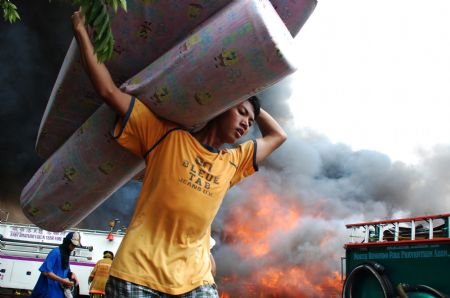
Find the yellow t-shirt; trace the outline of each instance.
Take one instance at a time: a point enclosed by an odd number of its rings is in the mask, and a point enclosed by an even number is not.
[[[177,128],[175,124],[158,118],[142,103],[133,99],[129,111],[123,121],[117,125],[115,130],[120,144],[135,154],[145,158],[146,168],[141,192],[137,201],[133,217],[114,260],[110,275],[166,293],[176,295],[186,293],[201,285],[214,283],[209,256],[210,226],[221,204],[226,191],[243,178],[252,174],[257,170],[256,161],[256,141],[248,141],[232,149],[225,149],[215,153],[208,150],[187,131]]]
[[[107,280],[108,280],[110,268],[111,266],[112,260],[108,258],[104,258],[100,260],[96,263],[96,264],[90,275],[89,280],[92,280],[90,287],[89,293],[98,294],[105,294],[105,288]]]

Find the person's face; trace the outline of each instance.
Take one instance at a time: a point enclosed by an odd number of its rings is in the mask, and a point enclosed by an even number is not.
[[[239,139],[247,134],[250,128],[254,122],[254,110],[252,105],[248,100],[228,110],[218,117],[219,127],[219,133],[221,138],[224,143],[233,144]]]
[[[76,247],[73,243],[69,243],[69,247],[70,251],[73,251]]]

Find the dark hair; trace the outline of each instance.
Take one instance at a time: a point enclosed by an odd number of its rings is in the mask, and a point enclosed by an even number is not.
[[[114,259],[114,255],[113,252],[109,251],[104,251],[103,254],[104,258],[110,258],[112,260]]]
[[[63,242],[59,247],[60,252],[61,256],[61,266],[64,270],[65,269],[69,268],[69,260],[71,251],[69,247],[69,246],[72,242],[71,241],[71,236],[69,237],[66,236],[63,240]]]
[[[260,108],[261,106],[259,100],[257,96],[251,96],[248,100],[252,105],[254,109],[255,119],[259,116],[260,112]]]

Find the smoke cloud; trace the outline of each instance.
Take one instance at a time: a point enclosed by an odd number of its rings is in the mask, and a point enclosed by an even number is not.
[[[332,294],[337,294],[339,289],[340,259],[345,253],[342,246],[350,240],[344,224],[376,220],[445,213],[449,210],[450,183],[448,169],[450,165],[450,145],[437,145],[433,151],[422,154],[422,162],[415,166],[392,161],[383,153],[367,150],[353,151],[349,145],[331,143],[325,136],[311,130],[293,128],[293,115],[289,113],[287,101],[291,82],[285,80],[269,91],[262,94],[263,105],[271,114],[282,116],[283,124],[289,135],[289,139],[260,166],[260,171],[230,191],[213,226],[213,233],[218,243],[215,253],[219,276],[219,283],[224,291],[234,296],[256,295],[262,297],[268,293],[276,297],[327,297]],[[255,273],[275,268],[279,274],[296,266],[309,274],[297,276],[296,283],[289,286],[289,292],[285,294],[283,288],[269,287],[261,277],[255,277]],[[264,204],[271,210],[269,220],[260,217],[257,210],[252,210],[269,192],[277,198]],[[255,242],[267,244],[266,254],[247,254],[243,246],[255,246]],[[235,236],[242,234],[237,230],[242,227],[253,232],[252,242],[243,237]],[[292,221],[289,229],[277,222],[280,215],[284,221]],[[296,218],[289,218],[289,210],[300,210]],[[259,291],[245,285],[249,283],[260,284]],[[261,230],[273,230],[265,235],[258,235]],[[324,280],[334,278],[331,288]],[[296,279],[295,275],[282,275],[286,279]],[[239,209],[242,204],[247,212],[243,212]],[[238,273],[239,278],[228,279]],[[284,207],[283,213],[276,210]],[[237,211],[240,217],[235,217]]]
[[[72,37],[70,19],[72,9],[66,4],[55,1],[14,1],[18,8],[22,20],[12,25],[0,19],[0,81],[2,85],[0,92],[1,107],[0,112],[0,124],[2,131],[0,138],[0,208],[8,209],[10,213],[10,220],[22,221],[26,218],[20,213],[16,211],[19,201],[20,192],[23,187],[43,162],[35,153],[34,146],[40,122],[53,85],[69,44]]]

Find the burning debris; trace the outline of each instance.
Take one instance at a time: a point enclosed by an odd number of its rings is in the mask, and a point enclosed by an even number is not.
[[[235,199],[243,201],[231,207],[220,217],[224,220],[224,228],[219,227],[218,238],[219,242],[218,249],[214,252],[218,267],[218,284],[223,297],[330,297],[339,293],[341,286],[340,276],[336,267],[329,267],[324,264],[322,258],[323,251],[330,251],[326,258],[341,258],[336,253],[327,249],[336,233],[332,229],[328,230],[320,237],[316,237],[301,243],[296,236],[299,230],[304,229],[306,233],[313,228],[313,219],[308,215],[303,214],[303,207],[274,194],[260,180],[258,185],[245,186],[245,195]],[[319,239],[317,247],[309,241]]]

